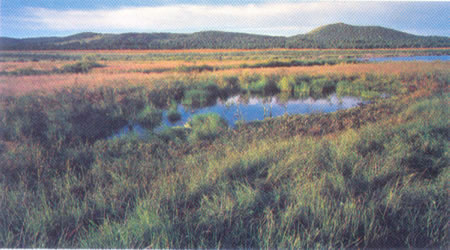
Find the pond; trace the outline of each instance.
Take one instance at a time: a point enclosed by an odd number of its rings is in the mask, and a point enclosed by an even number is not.
[[[448,55],[440,55],[436,56],[413,56],[393,57],[383,57],[363,58],[358,59],[362,61],[376,62],[395,61],[428,61],[426,62],[435,61],[450,61],[450,56]]]
[[[229,126],[234,127],[237,121],[241,120],[247,122],[259,120],[270,117],[276,117],[284,115],[322,113],[334,112],[338,110],[350,108],[358,105],[364,102],[360,99],[355,97],[338,97],[334,94],[327,98],[317,99],[310,98],[304,99],[290,99],[282,101],[277,96],[265,97],[250,96],[250,97],[238,95],[230,97],[225,100],[218,99],[215,105],[196,109],[189,108],[182,105],[178,105],[177,109],[181,116],[180,120],[173,123],[168,120],[167,116],[167,112],[164,112],[162,126],[172,127],[173,126],[181,126],[188,122],[191,117],[196,114],[201,114],[213,112],[218,114],[226,120]]]
[[[167,111],[163,111],[163,120],[161,125],[154,130],[160,131],[166,127],[184,126],[194,115],[198,114],[211,113],[211,112],[219,114],[227,122],[229,126],[234,128],[238,121],[248,122],[261,120],[271,117],[276,117],[284,115],[320,113],[327,113],[349,108],[354,107],[368,102],[356,97],[337,97],[335,93],[326,98],[316,99],[311,98],[301,99],[291,99],[283,100],[278,96],[263,97],[253,96],[237,95],[230,97],[225,100],[218,99],[214,105],[194,109],[178,103],[177,110],[180,115],[180,120],[173,122],[169,121]],[[138,135],[145,135],[146,130],[137,124],[132,126],[126,126],[116,133],[113,137],[120,137],[133,131]]]

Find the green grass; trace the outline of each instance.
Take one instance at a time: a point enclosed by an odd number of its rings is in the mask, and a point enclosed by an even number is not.
[[[76,62],[78,63],[64,65],[59,71],[59,72],[64,73],[87,73],[92,70],[90,69],[101,67],[103,67],[104,66],[94,61],[79,61],[81,62]]]
[[[330,59],[324,60],[323,60],[318,59],[316,60],[298,60],[284,61],[272,60],[267,62],[251,64],[244,64],[240,65],[240,68],[262,68],[285,67],[306,66],[328,65],[333,65],[341,63],[355,63],[358,61],[354,60]]]
[[[411,96],[403,89],[410,80],[379,75],[343,76],[273,75],[264,79],[281,90],[288,89],[295,93],[298,86],[320,95],[330,85],[345,94],[368,91],[392,94],[392,98],[374,98],[371,104],[327,114],[286,116],[242,125],[235,129],[227,128],[225,121],[215,114],[193,116],[188,128],[169,128],[142,138],[132,135],[109,139],[109,135],[134,119],[153,128],[161,118],[160,108],[181,96],[188,99],[192,90],[214,93],[237,84],[243,91],[262,79],[259,75],[240,76],[189,85],[170,83],[181,94],[169,88],[150,91],[142,88],[65,89],[50,95],[35,94],[18,97],[2,97],[0,111],[0,247],[133,248],[314,248],[418,247],[423,248],[446,247],[448,240],[448,206],[449,148],[448,95],[445,91],[447,72],[414,76],[418,82],[436,82],[437,89],[418,89],[430,94],[420,98]]]
[[[396,49],[370,50],[366,49],[340,50],[342,49],[328,50],[290,50],[286,51],[280,50],[254,51],[250,50],[246,51],[230,51],[207,53],[203,53],[192,51],[184,51],[169,53],[160,53],[156,52],[146,53],[118,53],[105,51],[90,54],[91,58],[95,58],[102,61],[121,61],[125,60],[138,61],[155,61],[180,60],[188,62],[194,61],[199,62],[214,60],[250,60],[279,61],[289,66],[289,61],[301,61],[301,62],[325,60],[334,60],[338,62],[344,62],[348,59],[361,58],[369,56],[403,56],[426,55],[449,55],[449,49],[445,48],[435,49],[421,49],[404,51]],[[83,51],[78,52],[61,50],[56,53],[41,51],[26,51],[4,51],[0,52],[0,61],[30,61],[51,60],[74,61],[79,61],[87,56]],[[170,70],[165,68],[155,69],[155,72],[162,72]]]
[[[293,247],[298,248],[319,247],[401,247],[433,247],[441,245],[446,237],[446,200],[445,181],[446,171],[442,168],[432,181],[420,170],[412,170],[397,163],[398,155],[390,151],[390,147],[405,147],[406,138],[402,141],[391,140],[388,135],[408,131],[402,126],[394,126],[386,131],[373,124],[356,130],[349,130],[331,140],[312,137],[275,140],[269,138],[246,144],[228,142],[217,150],[195,153],[182,161],[183,169],[167,175],[163,180],[174,180],[167,184],[158,181],[159,191],[153,192],[155,203],[143,198],[127,223],[106,224],[86,241],[84,246],[105,246],[160,247],[235,247]],[[384,147],[367,147],[364,151],[357,148],[378,143]],[[417,132],[425,136],[427,129],[421,128]],[[406,147],[406,151],[414,152],[411,148]],[[434,155],[437,159],[443,155]]]
[[[0,71],[0,75],[13,76],[19,76],[42,75],[59,74],[70,73],[86,73],[90,72],[94,68],[103,67],[105,66],[94,61],[83,61],[85,60],[71,64],[67,64],[60,68],[55,68],[51,70],[36,70],[32,68],[21,68],[11,71]]]
[[[145,106],[136,116],[134,120],[137,123],[145,127],[146,128],[151,129],[157,126],[161,123],[162,119],[162,111],[158,110],[151,106]]]
[[[212,140],[219,136],[221,133],[225,132],[228,126],[226,121],[216,113],[209,113],[205,114],[194,115],[188,123],[188,125],[191,129],[188,139],[191,143],[194,143],[205,140]]]
[[[280,91],[278,88],[276,83],[277,81],[278,76],[274,75],[276,76],[269,77],[265,76],[260,77],[257,81],[250,82],[248,87],[247,90],[252,94],[258,94],[267,96],[276,94]]]
[[[212,102],[212,98],[210,94],[207,90],[199,89],[194,89],[186,92],[182,103],[186,106],[191,107],[199,107],[206,106],[207,104]]]

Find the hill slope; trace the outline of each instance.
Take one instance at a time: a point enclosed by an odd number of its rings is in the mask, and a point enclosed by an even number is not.
[[[313,30],[306,35],[316,39],[328,40],[339,39],[343,40],[347,39],[370,40],[388,40],[411,39],[418,38],[418,36],[378,26],[357,26],[349,25],[342,23],[338,23],[320,27]]]
[[[434,46],[439,47],[448,45],[449,39],[448,37],[440,37],[432,36],[428,37],[422,36],[418,36],[399,31],[378,26],[355,26],[342,23],[337,23],[317,28],[307,34],[291,37],[289,42],[295,47],[299,44],[310,44],[311,47],[328,48],[375,48],[410,47],[430,47]]]
[[[229,32],[207,31],[188,34],[162,33],[134,33],[112,34],[91,33],[87,32],[65,37],[48,37],[19,39],[0,37],[0,49],[7,50],[60,49],[186,49],[219,48],[253,49],[260,48],[386,48],[409,47],[450,47],[450,37],[432,37],[418,36],[386,28],[375,26],[354,26],[340,23],[320,27],[306,34],[288,37],[259,35]]]

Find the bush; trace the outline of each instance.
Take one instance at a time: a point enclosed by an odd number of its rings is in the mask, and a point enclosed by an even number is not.
[[[212,140],[216,138],[220,133],[227,129],[228,126],[225,120],[216,113],[209,113],[203,114],[193,116],[191,121],[187,124],[192,128],[192,130],[188,138],[190,142],[196,142],[202,140]]]

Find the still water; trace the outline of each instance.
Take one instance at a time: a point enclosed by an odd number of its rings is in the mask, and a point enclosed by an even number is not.
[[[375,62],[394,61],[443,61],[450,61],[450,56],[448,55],[440,55],[438,56],[415,56],[395,57],[377,57],[365,59],[366,58],[361,58],[360,60],[364,61]]]
[[[229,98],[225,100],[217,100],[216,105],[196,109],[192,109],[179,104],[177,109],[181,116],[180,120],[173,123],[168,120],[167,115],[164,111],[162,127],[182,126],[191,119],[193,115],[213,112],[218,114],[226,120],[229,126],[234,127],[237,121],[243,121],[247,122],[259,120],[269,117],[276,117],[284,115],[300,114],[323,113],[334,112],[338,110],[351,108],[364,102],[360,98],[352,97],[338,97],[334,94],[327,98],[319,99],[308,98],[306,99],[294,99],[281,101],[278,96],[264,97],[259,97],[253,96],[249,97],[238,95]]]
[[[195,109],[183,106],[182,104],[178,104],[177,109],[181,116],[181,119],[175,122],[170,122],[167,116],[167,110],[163,112],[163,120],[161,125],[154,130],[159,131],[166,127],[183,126],[191,119],[193,115],[209,113],[213,112],[218,114],[225,119],[230,127],[235,127],[237,121],[242,121],[247,122],[261,120],[271,117],[276,117],[284,115],[320,113],[327,113],[350,108],[368,102],[356,97],[338,97],[334,94],[326,98],[316,99],[311,98],[301,99],[293,99],[281,100],[276,96],[267,97],[247,96],[236,95],[224,100],[218,99],[214,105]],[[120,137],[132,132],[140,136],[145,136],[148,130],[136,124],[131,126],[125,126],[110,138]]]

